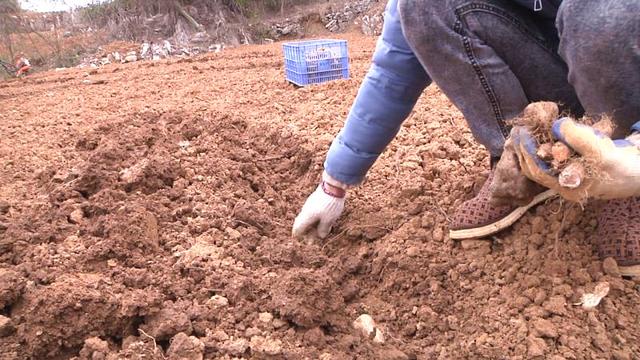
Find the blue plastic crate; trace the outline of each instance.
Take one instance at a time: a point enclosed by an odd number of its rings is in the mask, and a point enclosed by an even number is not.
[[[347,41],[343,40],[310,40],[312,41],[291,42],[283,44],[283,48],[285,60],[285,74],[287,80],[299,86],[305,86],[311,84],[316,84],[332,80],[343,79],[349,79],[349,62],[347,45]]]

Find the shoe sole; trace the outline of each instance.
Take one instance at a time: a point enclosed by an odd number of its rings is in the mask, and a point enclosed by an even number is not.
[[[619,271],[622,276],[631,277],[640,277],[640,265],[633,265],[631,266],[619,266]]]
[[[497,233],[511,226],[525,214],[529,209],[550,198],[558,195],[554,190],[548,190],[539,194],[528,204],[517,208],[505,217],[491,224],[476,228],[453,230],[449,230],[449,239],[458,240],[474,238],[480,238]]]

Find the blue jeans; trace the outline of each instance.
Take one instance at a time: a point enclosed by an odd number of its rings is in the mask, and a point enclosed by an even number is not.
[[[631,125],[640,119],[640,19],[640,0],[564,0],[559,9],[555,21],[507,0],[400,0],[399,7],[404,32],[410,46],[432,79],[464,115],[476,139],[487,148],[493,157],[500,157],[505,137],[509,134],[508,120],[518,115],[528,103],[539,101],[554,101],[561,104],[562,110],[579,117],[585,112],[593,116],[605,113],[610,114],[618,127],[614,138],[626,135]]]

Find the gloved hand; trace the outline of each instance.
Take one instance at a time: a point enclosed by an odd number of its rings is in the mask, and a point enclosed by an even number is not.
[[[302,236],[313,226],[317,224],[317,233],[320,238],[325,238],[329,233],[336,220],[339,218],[344,208],[346,193],[346,186],[336,182],[330,183],[327,179],[328,176],[325,174],[321,183],[311,195],[309,196],[295,220],[292,231],[293,236],[298,237]]]
[[[514,128],[512,136],[521,169],[524,175],[540,184],[556,191],[566,199],[574,201],[582,201],[588,198],[610,199],[640,196],[640,121],[632,127],[633,134],[623,140],[613,140],[599,132],[591,127],[579,124],[568,118],[562,118],[554,122],[552,129],[553,136],[564,143],[578,153],[586,162],[587,169],[582,182],[578,187],[572,189],[559,185],[558,177],[551,174],[550,166],[536,155],[538,144],[528,129],[522,127]]]

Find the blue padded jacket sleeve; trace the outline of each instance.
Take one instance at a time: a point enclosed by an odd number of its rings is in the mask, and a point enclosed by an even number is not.
[[[423,90],[430,84],[431,80],[408,45],[402,31],[397,5],[398,0],[390,0],[386,8],[382,35],[378,40],[372,64],[361,86],[344,126],[334,140],[328,152],[324,166],[327,173],[336,180],[349,185],[359,184],[379,156],[396,135],[402,123],[409,115]]]

